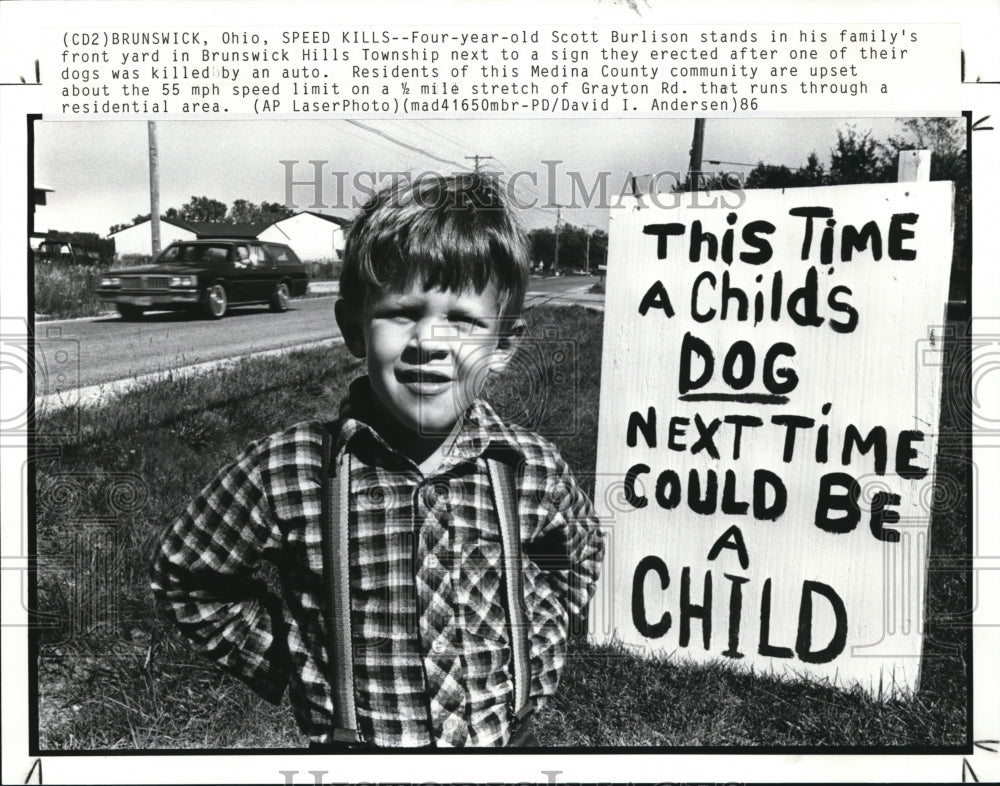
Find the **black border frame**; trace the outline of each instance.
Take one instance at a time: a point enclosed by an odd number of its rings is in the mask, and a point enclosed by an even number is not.
[[[560,754],[606,755],[610,754],[785,755],[917,755],[970,754],[974,752],[973,733],[974,671],[973,629],[971,618],[964,631],[967,708],[964,745],[862,746],[680,746],[676,747],[624,746],[579,747],[569,746],[505,749],[470,749],[450,750],[393,749],[359,750],[337,755],[381,756],[385,755],[472,756]],[[27,482],[25,510],[28,516],[28,561],[36,568],[28,570],[29,623],[27,627],[28,645],[28,718],[29,756],[63,757],[84,756],[120,757],[129,756],[311,755],[308,748],[95,749],[43,750],[39,748],[38,662],[40,630],[30,624],[31,610],[37,608],[37,578],[36,495],[35,392],[33,373],[27,375],[28,400],[27,419]],[[974,174],[972,167],[972,112],[966,109],[962,115],[966,122],[966,164],[970,188],[970,208],[968,212],[969,262],[963,283],[968,298],[965,303],[949,301],[947,315],[963,319],[971,329],[972,309],[973,224],[972,189]],[[966,486],[972,493],[972,374],[965,372],[968,427],[962,427],[946,445],[957,449],[959,458],[966,459]],[[27,237],[34,231],[34,129],[42,114],[27,114]],[[27,253],[27,302],[30,319],[28,325],[28,358],[34,368],[36,334],[33,255],[29,246]],[[973,571],[971,562],[974,536],[971,498],[967,509],[965,535],[969,551],[962,555],[966,589],[966,603],[971,615],[974,606]],[[972,331],[968,328],[954,349],[960,353],[959,369],[971,372]]]

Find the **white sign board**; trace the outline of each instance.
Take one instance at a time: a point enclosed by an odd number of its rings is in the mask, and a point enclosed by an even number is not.
[[[597,643],[616,641],[650,655],[731,663],[737,668],[863,687],[876,695],[889,696],[915,691],[919,673],[941,366],[926,359],[940,340],[951,263],[952,184],[939,182],[673,195],[642,196],[630,210],[615,211],[611,222],[595,501],[609,537],[605,573],[592,606],[591,633]]]

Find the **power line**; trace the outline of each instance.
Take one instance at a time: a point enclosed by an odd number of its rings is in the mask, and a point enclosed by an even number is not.
[[[429,132],[447,141],[452,144],[456,145],[461,149],[467,148],[466,142],[463,141],[445,132],[428,121],[418,119],[415,123]]]
[[[404,127],[409,133],[433,146],[440,147],[443,145],[446,149],[445,154],[461,158],[467,148],[466,144],[460,143],[453,143],[450,141],[441,142],[445,138],[438,134],[438,138],[434,138],[428,133],[421,133],[433,131],[422,126],[415,128],[416,121],[410,121]]]
[[[476,154],[472,156],[465,156],[465,160],[474,160],[474,171],[478,174],[480,171],[480,160],[494,159],[495,158],[491,155],[482,156],[478,154]]]
[[[346,122],[357,127],[374,134],[405,149],[412,151],[436,161],[457,167],[461,170],[466,169],[465,165],[456,161],[440,157],[424,149],[401,140],[392,135],[357,120],[347,119]],[[535,205],[528,205],[521,208],[537,210],[548,213],[553,208],[546,208]],[[492,156],[471,156],[467,158],[483,159],[492,158]],[[505,186],[510,182],[501,175],[500,180]],[[517,185],[512,188],[517,192]],[[533,196],[538,197],[537,191]]]
[[[458,167],[460,170],[465,168],[465,165],[452,160],[442,158],[421,148],[402,141],[380,130],[359,121],[347,118],[346,122],[361,128],[388,140],[404,148],[420,154],[439,162]]]

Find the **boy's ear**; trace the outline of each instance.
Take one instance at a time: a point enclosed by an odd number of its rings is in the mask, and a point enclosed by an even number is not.
[[[363,319],[359,309],[350,305],[342,299],[338,299],[335,304],[335,315],[338,326],[344,338],[346,346],[353,356],[360,359],[366,357],[366,350],[364,338]]]
[[[491,370],[498,372],[505,368],[515,353],[526,330],[526,323],[520,318],[508,325],[504,325],[498,340],[497,347],[491,358]]]

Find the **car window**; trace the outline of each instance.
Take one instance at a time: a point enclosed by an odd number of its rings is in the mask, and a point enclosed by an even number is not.
[[[234,260],[239,267],[248,267],[251,263],[251,256],[248,247],[244,245],[236,246],[235,248]]]
[[[184,247],[171,245],[162,252],[158,258],[157,261],[161,263],[180,261],[183,248]]]
[[[224,263],[229,259],[230,246],[218,244],[204,244],[182,243],[170,246],[161,253],[157,260],[158,263],[186,263],[199,262],[211,264],[219,264]]]
[[[196,248],[201,252],[196,258],[203,262],[219,263],[224,262],[228,259],[229,253],[229,248],[225,246],[201,246]]]
[[[290,253],[290,251],[287,247],[271,244],[265,244],[264,248],[274,264],[288,264],[295,261]]]

